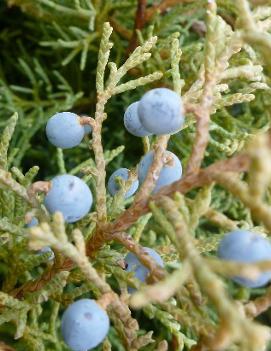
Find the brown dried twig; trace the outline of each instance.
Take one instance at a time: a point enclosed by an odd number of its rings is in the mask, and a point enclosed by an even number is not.
[[[95,119],[91,118],[93,117],[85,116],[81,116],[80,120],[80,124],[83,125],[88,125],[92,127],[93,129],[95,125]]]
[[[160,172],[163,166],[163,156],[168,143],[169,136],[165,135],[158,138],[158,140],[154,148],[154,155],[153,162],[151,166],[148,171],[146,178],[139,191],[131,208],[135,208],[143,201],[147,201],[151,192],[153,189],[155,184],[154,180]],[[107,227],[108,229],[111,224],[99,225],[95,233],[87,244],[86,250],[87,255],[91,256],[102,246],[105,241],[111,240],[112,233],[108,233]]]
[[[133,32],[123,26],[117,21],[113,18],[115,17],[110,17],[109,21],[111,26],[112,26],[115,32],[121,35],[124,39],[129,40],[130,40],[132,33]]]
[[[178,191],[184,194],[193,189],[199,187],[212,183],[214,180],[214,175],[226,172],[244,172],[249,168],[250,162],[249,156],[245,154],[241,154],[226,160],[219,161],[208,167],[199,171],[198,173],[185,176],[185,177],[169,186],[165,187],[154,196],[150,200],[156,200],[163,195],[171,195]],[[103,232],[99,236],[99,240],[94,236],[87,242],[87,255],[94,255],[97,250],[102,246],[105,241],[110,241],[115,232],[125,232],[132,225],[136,222],[138,218],[149,211],[148,203],[150,199],[142,199],[141,201],[133,205],[125,211],[124,211],[122,215],[112,223],[110,223],[105,227]]]
[[[34,183],[27,189],[27,193],[30,198],[34,198],[37,193],[40,192],[48,193],[51,187],[51,182],[47,181],[38,181]]]
[[[248,156],[244,154],[239,155],[227,160],[219,161],[204,169],[202,169],[196,174],[188,175],[176,182],[170,185],[165,187],[154,196],[151,200],[156,200],[163,195],[171,195],[177,192],[184,194],[193,189],[199,187],[210,184],[214,181],[214,175],[225,172],[235,172],[239,173],[247,170],[250,164],[250,160]],[[148,212],[148,200],[143,200],[135,206],[132,206],[123,213],[113,224],[109,230],[111,233],[121,231],[125,231],[142,215]]]
[[[73,269],[74,268],[74,264],[73,263],[69,258],[64,258],[66,259],[61,260],[61,262],[57,263],[51,267],[44,271],[44,273],[38,278],[27,282],[18,288],[14,289],[10,294],[18,299],[23,299],[25,294],[28,292],[32,293],[33,292],[40,290],[57,274],[62,271],[69,271]]]
[[[190,3],[194,1],[192,0],[163,0],[158,4],[154,5],[148,9],[147,10],[145,16],[146,23],[147,22],[149,22],[155,15],[157,13],[163,14],[164,13],[170,8],[180,4]]]
[[[138,45],[137,36],[137,30],[139,30],[143,28],[145,23],[145,12],[147,4],[147,0],[138,0],[136,14],[135,18],[134,27],[133,33],[128,46],[127,51],[127,55],[131,53],[137,46]]]
[[[262,313],[269,309],[271,305],[271,288],[268,288],[265,294],[264,295],[259,297],[254,300],[247,303],[244,307],[246,313],[249,317],[254,318],[258,316]]]
[[[219,161],[208,167],[200,170],[197,174],[188,175],[169,186],[165,187],[151,199],[155,200],[159,199],[162,195],[171,195],[178,191],[184,194],[196,187],[200,187],[211,183],[216,179],[218,174],[222,174],[226,172],[244,172],[250,167],[250,157],[244,153],[227,160]],[[87,242],[87,255],[92,256],[106,241],[115,240],[121,243],[129,250],[142,257],[140,253],[141,247],[132,242],[130,238],[121,233],[125,231],[136,222],[138,218],[149,211],[147,198],[142,200],[136,206],[132,206],[123,213],[115,222],[108,224],[93,241],[93,237]],[[48,281],[51,277],[59,272],[59,270],[71,270],[74,266],[72,262],[66,258],[60,267],[54,265],[50,270],[45,272],[38,280],[31,281],[25,284],[21,287],[13,292],[13,296],[20,298],[28,291],[32,292],[41,289]],[[149,261],[147,256],[145,255],[143,262],[154,274],[157,278],[161,278],[163,273],[152,266],[153,263]]]
[[[16,350],[3,342],[0,342],[0,351],[14,351]]]
[[[152,20],[156,13],[162,14],[165,13],[168,9],[177,5],[186,3],[190,3],[194,0],[163,0],[159,3],[147,8],[147,0],[138,0],[137,7],[134,24],[134,27],[132,35],[130,38],[129,44],[127,50],[127,54],[131,53],[135,49],[138,44],[137,37],[137,31],[143,29],[146,24]],[[127,39],[127,33],[122,28],[118,28],[120,32],[124,34]]]

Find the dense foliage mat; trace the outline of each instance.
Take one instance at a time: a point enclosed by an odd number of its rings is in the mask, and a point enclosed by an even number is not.
[[[271,3],[267,0],[117,0],[2,0],[0,4],[0,290],[0,350],[56,351],[73,349],[78,351],[97,346],[96,350],[128,350],[257,351],[270,349],[270,319],[271,291],[269,286],[271,266],[271,247],[268,237],[271,233],[271,158],[270,113]],[[136,118],[142,137],[128,132],[123,113],[137,100],[140,106],[128,118]],[[170,108],[160,116],[158,105],[169,101],[171,107],[182,106],[173,126],[166,121]],[[50,126],[52,115],[69,111],[77,128],[71,129],[61,119]],[[164,92],[156,102],[153,92],[160,88]],[[149,101],[144,94],[151,90]],[[62,195],[68,204],[64,209]],[[174,172],[164,172],[166,167]]]

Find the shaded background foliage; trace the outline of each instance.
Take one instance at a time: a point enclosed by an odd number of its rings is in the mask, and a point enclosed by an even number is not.
[[[0,37],[1,49],[0,74],[2,96],[0,106],[2,126],[12,111],[19,111],[21,127],[13,141],[20,150],[14,160],[14,166],[22,165],[24,170],[35,164],[42,165],[39,175],[42,178],[56,172],[56,157],[52,157],[55,151],[53,147],[49,146],[50,153],[44,153],[44,148],[49,149],[43,133],[46,121],[54,112],[69,109],[79,113],[93,114],[95,106],[95,78],[98,47],[102,22],[109,19],[114,25],[115,31],[113,35],[114,45],[114,59],[118,65],[127,55],[127,49],[134,22],[136,1],[100,1],[95,22],[95,31],[88,30],[88,21],[80,21],[74,16],[61,16],[58,11],[31,1],[13,1],[1,3],[1,33]],[[145,25],[141,35],[146,36],[151,29],[159,38],[158,49],[150,62],[140,69],[147,73],[154,67],[165,72],[169,69],[169,36],[178,32],[183,53],[182,58],[181,73],[188,86],[197,76],[203,53],[204,26],[202,22],[205,12],[198,1],[174,6],[161,16],[156,15],[149,25]],[[139,98],[148,87],[144,87],[118,96],[110,101],[107,110],[110,116],[105,125],[105,142],[107,149],[122,144],[126,146],[124,165],[130,166],[136,161],[132,156],[141,154],[141,145],[138,139],[128,135],[122,127],[123,112],[130,102]],[[223,123],[224,127],[227,119],[227,127],[229,131],[237,124],[239,134],[247,132],[252,128],[262,128],[269,120],[268,100],[265,92],[258,94],[256,101],[249,107],[243,105],[229,109],[224,108],[212,118]],[[192,127],[181,136],[173,137],[172,148],[181,152],[182,159],[186,157],[192,144],[191,139]],[[235,19],[234,7],[230,1],[220,1],[219,11],[231,24]],[[213,135],[218,144],[209,146],[211,162],[225,154],[223,140]],[[72,150],[66,152],[68,164],[75,165],[84,153]],[[85,52],[81,41],[89,40]],[[73,2],[62,2],[67,7],[72,6]],[[243,63],[248,59],[244,54]],[[162,85],[168,85],[164,79]],[[245,84],[237,81],[237,85]]]
[[[89,29],[87,20],[80,20],[76,14],[69,16],[39,2],[27,1],[11,1],[1,3],[1,33],[0,38],[1,50],[0,73],[2,98],[0,104],[1,120],[2,126],[12,111],[19,111],[19,122],[22,128],[18,128],[12,143],[21,149],[14,158],[14,166],[22,165],[24,170],[35,164],[40,165],[39,177],[49,176],[57,172],[55,148],[48,146],[43,131],[47,119],[56,111],[71,110],[79,113],[92,115],[95,108],[95,79],[98,47],[102,23],[107,20],[111,21],[115,30],[113,34],[114,45],[113,58],[117,64],[121,63],[127,55],[127,50],[134,23],[136,1],[97,1],[97,9],[94,31]],[[168,38],[178,31],[183,54],[181,68],[181,73],[186,82],[185,91],[197,75],[203,55],[204,19],[205,12],[203,2],[184,1],[184,4],[172,6],[161,16],[157,13],[142,29],[140,36],[146,37],[150,31],[159,36],[159,42],[152,59],[140,68],[141,72],[130,72],[134,76],[149,72],[154,68],[167,72],[170,67]],[[123,160],[119,161],[126,166],[134,165],[142,151],[140,141],[127,133],[123,128],[122,118],[125,108],[133,101],[138,99],[148,87],[143,87],[131,92],[122,94],[110,100],[106,110],[110,116],[104,127],[105,148],[112,148],[124,143],[126,147]],[[269,122],[266,92],[260,92],[252,106],[243,105],[229,109],[223,108],[212,118],[227,127],[230,132],[238,127],[238,134],[246,133],[252,128],[261,128]],[[173,137],[171,148],[180,152],[182,159],[186,159],[191,147],[194,130],[192,126],[180,136]],[[211,162],[225,155],[223,138],[214,131],[214,144],[210,143],[209,149]],[[219,4],[219,11],[230,23],[234,23],[235,17],[233,2],[222,0]],[[70,167],[83,160],[84,154],[78,149],[65,152],[66,159]],[[58,2],[65,8],[74,8],[74,1]],[[163,79],[163,82],[154,84],[171,86],[170,80]],[[248,59],[243,53],[242,63],[239,57],[239,63],[245,64]],[[232,84],[243,86],[247,83],[238,81]],[[153,2],[149,2],[150,8]],[[82,147],[87,148],[85,143]]]

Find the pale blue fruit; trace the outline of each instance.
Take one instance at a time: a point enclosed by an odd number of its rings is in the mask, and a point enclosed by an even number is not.
[[[139,102],[138,109],[137,109],[140,121],[143,127],[149,132],[153,134],[159,135],[176,133],[183,126],[184,120],[184,110],[182,100],[180,96],[175,92],[169,89],[165,88],[157,88],[149,91],[143,95]]]
[[[92,127],[90,125],[86,124],[84,126],[83,124],[85,136],[87,134],[90,134],[92,131]]]
[[[77,177],[72,175],[64,174],[56,177],[52,179],[51,184],[51,188],[45,197],[44,203],[47,209],[50,213],[54,213],[59,210],[63,215],[66,222],[71,223],[75,222],[79,220],[85,216],[90,210],[92,205],[93,199],[91,191],[87,185],[84,181]]]
[[[149,273],[149,269],[142,264],[137,257],[137,256],[130,252],[126,255],[125,259],[126,269],[127,272],[134,272],[134,276],[138,279],[143,282],[146,282],[146,278],[148,277]],[[159,266],[164,268],[164,264],[162,259],[160,255],[154,250],[150,248],[146,247],[144,247],[144,251],[150,255],[157,264]],[[135,289],[130,287],[129,286],[128,291],[131,293],[135,291]]]
[[[30,222],[25,225],[29,228],[30,228],[38,225],[39,223],[37,218],[35,217],[33,217]]]
[[[124,124],[127,131],[131,134],[138,137],[142,137],[152,135],[148,131],[144,129],[138,115],[138,106],[139,102],[138,101],[129,105],[125,112],[124,117]]]
[[[266,238],[259,234],[244,230],[235,230],[225,235],[221,241],[218,248],[218,257],[224,260],[234,261],[244,263],[252,263],[265,260],[271,260],[271,245],[270,241]],[[261,274],[254,280],[249,279],[237,276],[232,277],[232,280],[238,283],[243,286],[250,288],[262,287],[268,283],[271,278],[271,271],[266,271]]]
[[[94,348],[102,342],[108,333],[110,324],[107,313],[93,300],[89,299],[82,299],[73,303],[67,308],[62,317],[61,328],[63,338],[66,344],[74,351],[86,351]]]
[[[127,181],[129,177],[129,170],[125,168],[121,168],[117,170],[110,176],[108,183],[108,189],[109,193],[113,196],[120,190],[119,187],[119,185],[116,180],[116,177],[120,177],[121,178],[125,181]],[[129,198],[131,196],[137,191],[139,184],[138,180],[135,180],[132,184],[128,191],[125,194],[125,199]]]
[[[85,134],[85,130],[84,126],[80,124],[80,117],[74,113],[68,112],[63,112],[53,115],[48,121],[46,127],[46,134],[48,139],[51,143],[57,147],[64,149],[71,148],[79,145],[81,142]]]
[[[163,187],[181,179],[182,173],[182,166],[180,161],[176,155],[169,151],[165,151],[165,158],[168,162],[164,165],[160,173],[153,191],[155,193],[159,191]],[[138,176],[140,185],[143,183],[147,175],[149,169],[153,161],[154,153],[155,152],[151,151],[145,155],[142,159],[139,164],[138,171]]]

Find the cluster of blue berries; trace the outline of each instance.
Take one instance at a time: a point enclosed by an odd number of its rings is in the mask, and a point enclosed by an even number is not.
[[[94,300],[86,299],[82,299],[75,302],[70,305],[63,314],[61,328],[63,337],[67,345],[74,351],[83,351],[91,349],[100,344],[108,333],[110,323],[107,314]],[[144,283],[149,275],[149,269],[142,264],[134,254],[128,253],[125,259],[127,272],[134,272],[135,277]],[[159,254],[154,250],[144,246],[144,251],[151,256],[158,265],[162,267],[164,266],[163,261]],[[136,290],[130,287],[127,289],[131,293]]]
[[[180,130],[184,122],[184,111],[181,97],[175,92],[166,88],[157,88],[151,90],[144,94],[140,100],[131,104],[127,109],[124,115],[124,124],[127,131],[136,136],[141,137],[148,136],[154,134],[154,135],[173,134]]]
[[[131,104],[124,113],[124,124],[126,129],[132,134],[139,137],[149,136],[153,134],[158,135],[173,133],[177,132],[182,126],[184,121],[183,106],[181,98],[178,94],[171,90],[166,88],[157,88],[149,91],[138,101]],[[158,192],[161,188],[174,182],[180,179],[182,175],[182,166],[180,160],[171,152],[167,151],[165,156],[167,160],[164,165],[157,180],[153,193]],[[132,196],[136,191],[139,185],[141,185],[145,180],[154,158],[154,152],[150,151],[143,158],[139,164],[138,171],[138,179],[134,182],[126,193],[125,198]],[[129,170],[124,168],[120,168],[112,174],[109,179],[108,186],[109,193],[113,196],[119,191],[119,185],[116,181],[116,177],[120,177],[123,181],[128,180],[129,174]]]
[[[178,180],[182,178],[182,166],[181,162],[175,154],[169,151],[165,151],[165,161],[158,178],[155,181],[155,186],[153,190],[153,194],[157,192],[163,187],[169,185]],[[154,156],[154,152],[150,151],[143,157],[139,164],[138,169],[138,178],[132,184],[126,193],[124,197],[126,199],[133,195],[137,190],[139,185],[143,184],[147,176],[149,170],[153,162]],[[113,173],[110,177],[108,183],[108,189],[109,193],[113,196],[119,191],[119,184],[117,181],[118,177],[125,181],[127,181],[129,177],[129,170],[125,168],[120,168]]]
[[[244,230],[235,230],[225,235],[221,241],[218,248],[218,257],[223,260],[227,260],[232,261],[243,263],[253,263],[266,260],[271,260],[271,245],[270,241],[266,238],[259,234]],[[232,280],[245,287],[252,288],[262,287],[268,283],[271,279],[271,271],[267,271],[260,274],[257,278],[253,280],[238,276],[232,277]]]
[[[144,95],[141,100],[130,105],[124,115],[124,123],[128,131],[137,136],[144,136],[152,134],[160,135],[161,134],[174,133],[180,129],[184,121],[182,100],[178,94],[171,90],[164,88],[152,89]],[[61,211],[67,223],[73,223],[81,219],[88,213],[91,208],[93,200],[92,193],[86,184],[78,177],[66,174],[55,177],[51,182],[51,188],[45,198],[45,206],[50,213]],[[57,147],[64,149],[71,148],[79,145],[83,139],[84,135],[91,132],[91,126],[82,124],[82,117],[68,111],[56,114],[49,119],[46,126],[46,134],[50,142]],[[180,179],[182,174],[182,168],[180,160],[174,154],[167,151],[166,156],[168,160],[165,164],[156,183],[154,192],[159,191],[162,187]],[[138,179],[135,180],[125,194],[126,199],[133,195],[144,181],[146,177],[153,160],[153,150],[144,156],[139,165],[138,172]],[[120,168],[113,173],[109,179],[108,184],[108,191],[113,196],[119,191],[120,185],[117,178],[127,181],[129,177],[129,170],[125,168]]]
[[[127,109],[124,115],[124,126],[132,134],[138,137],[176,133],[183,126],[184,118],[182,101],[179,95],[171,90],[164,88],[157,88],[149,91],[138,101],[131,104]],[[110,324],[107,313],[93,300],[87,299],[82,299],[71,304],[63,314],[61,327],[63,337],[67,345],[74,351],[85,351],[93,348],[100,344],[107,335]],[[73,223],[84,217],[91,210],[93,199],[91,191],[85,182],[79,178],[68,174],[54,177],[51,182],[51,187],[44,200],[45,206],[50,213],[60,211],[67,223]],[[227,234],[221,241],[218,248],[218,257],[225,260],[247,263],[251,263],[263,260],[271,260],[271,242],[259,234],[243,230],[237,230]],[[52,144],[63,149],[71,148],[79,145],[86,134],[91,133],[91,127],[82,123],[82,118],[72,112],[55,113],[49,120],[46,127],[47,137]],[[171,152],[165,151],[164,165],[155,183],[154,193],[158,192],[161,188],[180,179],[182,175],[182,165],[177,156]],[[133,195],[144,181],[153,162],[154,152],[150,151],[141,160],[138,167],[138,179],[134,180],[124,195],[125,200]],[[133,272],[135,277],[142,282],[146,282],[150,270],[144,266],[133,253],[128,253],[125,258],[126,272]],[[120,189],[120,182],[129,180],[130,171],[126,168],[120,168],[111,175],[108,181],[108,191],[113,197]],[[232,280],[245,287],[252,288],[264,286],[271,280],[271,270],[260,274],[257,278],[253,280],[238,276],[233,276]],[[160,267],[164,266],[163,260],[156,251],[144,246],[144,250]],[[54,258],[54,253],[49,247],[45,247],[38,253],[51,252],[50,260]],[[34,217],[28,226],[33,226],[39,224]],[[135,289],[129,286],[128,290],[131,294]]]
[[[74,351],[86,351],[95,347],[101,343],[108,333],[110,322],[107,314],[94,300],[86,299],[82,299],[71,304],[66,310],[63,315],[61,328],[63,337],[67,345]],[[78,177],[67,174],[63,174],[53,178],[50,183],[50,189],[46,195],[44,201],[45,206],[49,213],[54,213],[59,210],[63,215],[64,219],[67,223],[72,223],[76,222],[85,216],[90,210],[92,206],[93,198],[91,191],[86,183]],[[49,141],[54,145],[65,150],[79,145],[85,135],[92,131],[91,127],[82,123],[81,117],[73,113],[66,112],[56,114],[49,119],[46,126],[46,134]],[[54,252],[48,247],[44,247],[37,253],[51,252],[50,260],[54,259]],[[27,226],[31,227],[38,224],[38,220],[34,217]]]
[[[65,311],[62,318],[61,329],[63,337],[67,345],[74,351],[85,351],[93,348],[100,344],[106,336],[108,332],[110,324],[107,313],[93,300],[89,299],[81,299],[71,304]],[[125,259],[127,272],[134,272],[135,277],[145,283],[149,273],[149,270],[141,264],[137,257],[134,254],[128,253]],[[145,247],[144,251],[152,257],[159,266],[163,267],[163,260],[157,252],[151,248]],[[129,287],[129,292],[133,292],[135,289]]]
[[[152,89],[143,96],[141,100],[130,105],[124,114],[124,123],[127,130],[134,135],[141,137],[154,134],[158,135],[175,133],[182,127],[184,119],[182,101],[179,95],[166,88]],[[62,323],[62,335],[67,345],[74,351],[85,351],[96,347],[107,335],[109,327],[109,319],[106,312],[93,300],[87,299],[82,299],[71,304],[63,314]],[[61,212],[67,223],[74,223],[84,217],[90,210],[92,206],[93,198],[91,191],[85,182],[78,177],[67,174],[63,174],[53,178],[50,183],[50,189],[46,195],[44,201],[45,206],[49,213]],[[92,132],[91,127],[83,122],[81,117],[71,112],[63,112],[56,114],[49,119],[46,126],[46,134],[48,139],[54,146],[64,149],[76,147],[81,143],[85,135]],[[182,166],[180,160],[172,153],[166,150],[164,164],[159,176],[156,180],[154,192],[159,191],[162,187],[180,179],[182,175]],[[125,200],[133,195],[144,181],[154,159],[154,152],[150,151],[142,159],[138,167],[138,179],[134,180],[124,195]],[[125,258],[127,272],[134,272],[136,278],[144,282],[149,274],[149,270],[143,266],[134,254],[130,253]],[[130,171],[125,168],[120,168],[111,175],[108,181],[108,191],[113,197],[120,189],[120,183],[129,179]],[[163,267],[163,261],[157,252],[149,248],[143,249],[154,259],[159,266]],[[39,224],[35,218],[27,226],[31,226]],[[39,253],[46,252],[51,248],[45,247]],[[50,259],[54,258],[52,250],[52,255]],[[131,292],[135,289],[129,288]]]
[[[91,209],[93,198],[91,191],[85,182],[76,176],[65,174],[53,178],[51,182],[51,188],[44,199],[45,206],[50,213],[58,211],[62,213],[64,218],[67,223],[73,223],[84,217]],[[53,115],[48,121],[46,127],[46,134],[49,141],[56,146],[63,149],[71,148],[79,145],[85,134],[91,133],[91,127],[82,123],[82,118],[75,114],[70,112],[64,112]]]

